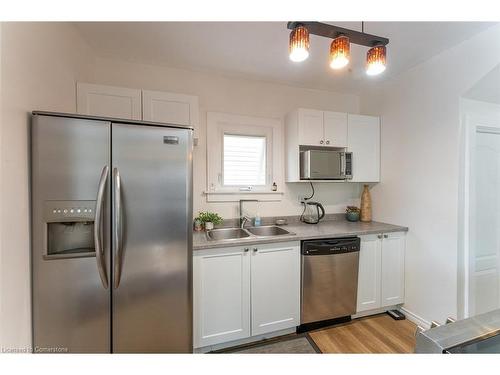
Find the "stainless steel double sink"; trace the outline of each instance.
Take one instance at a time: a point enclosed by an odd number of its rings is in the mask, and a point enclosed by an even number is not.
[[[295,233],[290,232],[278,226],[260,226],[258,227],[236,228],[223,228],[210,230],[206,232],[208,240],[232,240],[248,238],[253,237],[268,237],[284,235],[294,235]]]

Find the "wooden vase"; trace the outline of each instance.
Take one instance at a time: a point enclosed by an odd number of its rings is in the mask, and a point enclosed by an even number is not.
[[[364,222],[368,222],[372,221],[372,205],[371,196],[369,190],[369,185],[364,185],[364,188],[361,196],[360,213],[360,221]]]

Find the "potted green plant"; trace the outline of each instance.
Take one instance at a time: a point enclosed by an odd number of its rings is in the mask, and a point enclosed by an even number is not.
[[[206,211],[208,212],[199,212],[199,213],[195,220],[199,220],[203,225],[205,229],[206,230],[210,230],[214,228],[214,225],[218,225],[222,223],[223,222],[223,218],[219,215],[216,213],[210,212]]]
[[[346,211],[346,218],[348,221],[355,222],[359,221],[360,217],[360,208],[359,208],[355,206],[347,206]]]

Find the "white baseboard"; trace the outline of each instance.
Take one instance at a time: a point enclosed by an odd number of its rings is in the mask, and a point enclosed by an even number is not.
[[[230,347],[242,345],[251,343],[275,337],[290,334],[296,332],[296,327],[290,328],[273,332],[250,337],[243,339],[227,342],[219,344],[216,344],[194,349],[194,353],[205,353],[216,350],[225,349]]]
[[[419,326],[425,329],[429,329],[431,325],[431,323],[414,313],[410,311],[406,308],[401,306],[400,310],[406,315],[407,319]]]

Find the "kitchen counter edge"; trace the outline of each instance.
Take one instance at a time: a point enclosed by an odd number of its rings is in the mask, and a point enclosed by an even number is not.
[[[331,238],[336,238],[348,236],[358,236],[382,233],[401,232],[408,232],[408,227],[401,226],[374,221],[369,223],[361,223],[365,228],[343,231],[337,231],[318,233],[299,233],[303,231],[306,232],[309,226],[311,232],[317,230],[318,227],[313,228],[306,224],[293,225],[285,226],[284,228],[296,234],[293,235],[287,235],[263,237],[256,237],[234,240],[216,240],[212,241],[207,239],[205,232],[193,232],[193,251],[197,251],[209,249],[261,244],[308,240]],[[343,226],[348,225],[354,225],[357,223],[339,222],[333,222],[327,225],[333,226],[338,223]],[[365,226],[373,226],[372,230]]]

